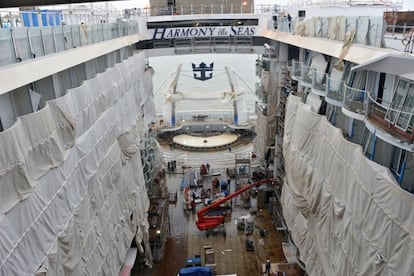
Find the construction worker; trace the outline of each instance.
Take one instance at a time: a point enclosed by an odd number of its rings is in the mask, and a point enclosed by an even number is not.
[[[265,269],[265,273],[266,275],[270,275],[270,273],[271,263],[269,259],[266,260]]]

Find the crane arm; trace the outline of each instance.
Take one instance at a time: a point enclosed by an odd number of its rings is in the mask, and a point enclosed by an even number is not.
[[[271,179],[262,179],[250,185],[246,186],[223,198],[218,200],[207,206],[200,209],[197,213],[197,219],[196,224],[199,230],[205,230],[213,228],[224,222],[224,216],[205,216],[209,211],[216,208],[225,202],[254,187],[260,186],[265,183],[271,182]]]

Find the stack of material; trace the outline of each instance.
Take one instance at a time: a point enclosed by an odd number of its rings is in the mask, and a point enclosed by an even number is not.
[[[215,260],[215,252],[211,245],[207,245],[209,246],[204,246],[204,254],[205,266],[210,267],[213,269],[214,269],[216,265]]]

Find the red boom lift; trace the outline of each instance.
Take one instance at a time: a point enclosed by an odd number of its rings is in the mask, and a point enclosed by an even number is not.
[[[218,207],[225,202],[250,189],[261,185],[265,183],[270,183],[273,181],[270,179],[262,179],[252,184],[240,189],[229,195],[221,199],[216,201],[209,205],[200,209],[197,213],[197,218],[196,223],[198,230],[211,230],[215,228],[224,223],[224,215],[208,216],[205,215],[210,211]]]

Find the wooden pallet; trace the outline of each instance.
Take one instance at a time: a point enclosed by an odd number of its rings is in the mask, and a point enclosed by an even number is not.
[[[216,266],[215,259],[215,252],[209,244],[208,246],[204,246],[204,265],[212,268],[213,271]]]

